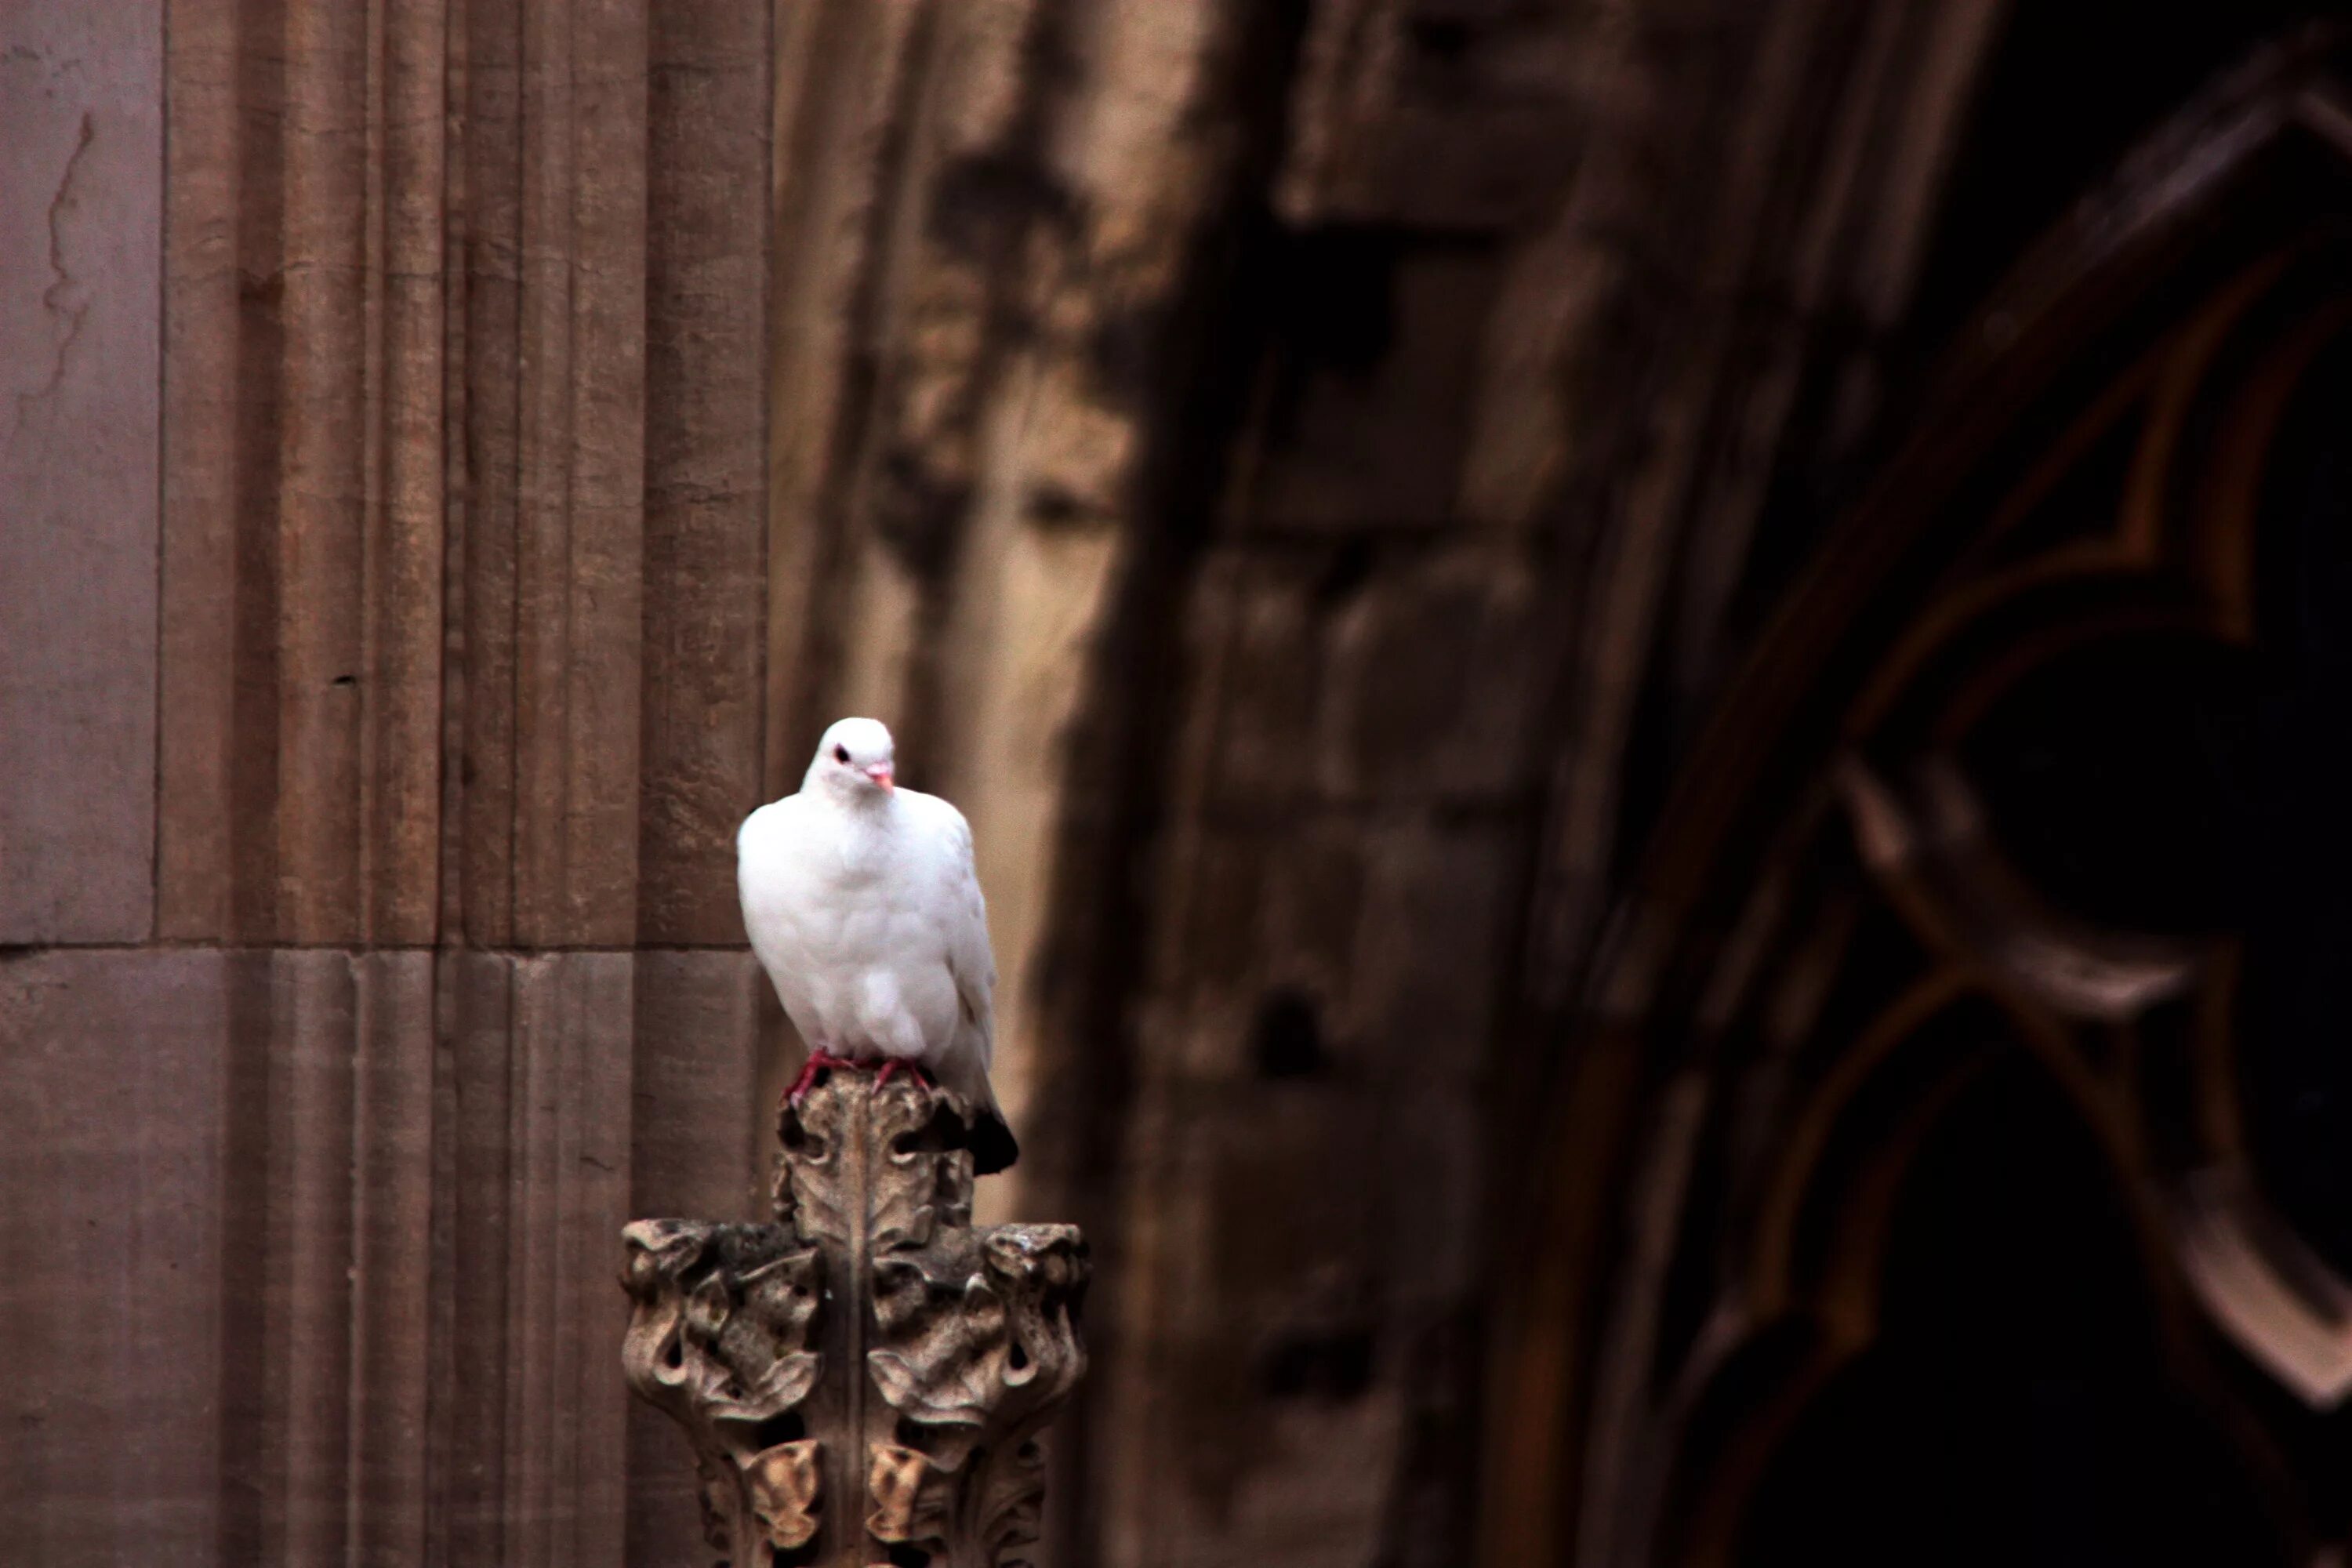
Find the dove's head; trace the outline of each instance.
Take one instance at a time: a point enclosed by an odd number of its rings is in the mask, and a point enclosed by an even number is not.
[[[845,718],[835,722],[824,732],[804,782],[804,787],[821,787],[838,797],[852,800],[879,798],[894,789],[894,742],[887,729],[880,721],[866,718]]]

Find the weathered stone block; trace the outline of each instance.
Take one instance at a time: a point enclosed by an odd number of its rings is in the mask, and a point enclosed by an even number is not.
[[[0,26],[0,944],[142,941],[152,929],[155,701],[159,302],[163,181],[161,8],[38,1],[9,6]]]
[[[1374,574],[1332,621],[1325,659],[1328,697],[1318,714],[1318,780],[1331,798],[1493,804],[1530,791],[1541,731],[1533,719],[1538,658],[1555,639],[1543,636],[1545,622],[1557,614],[1528,564],[1501,548],[1452,551]]]
[[[11,1346],[10,1373],[0,1384],[0,1517],[6,1521],[6,1555],[26,1563],[212,1562],[219,1530],[224,1225],[217,1200],[224,1179],[230,955],[215,952],[111,950],[10,954],[0,964],[0,1240],[13,1264],[0,1282],[0,1342]]]

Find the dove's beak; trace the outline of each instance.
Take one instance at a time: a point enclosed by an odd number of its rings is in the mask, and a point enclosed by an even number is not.
[[[865,770],[866,776],[878,787],[887,792],[894,789],[894,769],[891,763],[884,763],[872,765]]]

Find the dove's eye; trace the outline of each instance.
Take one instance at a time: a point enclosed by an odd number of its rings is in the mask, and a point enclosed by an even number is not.
[[[846,765],[850,760],[850,755],[845,747],[838,744],[834,748],[834,754],[837,762]]]

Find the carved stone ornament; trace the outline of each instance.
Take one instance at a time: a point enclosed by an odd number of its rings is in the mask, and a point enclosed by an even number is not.
[[[1039,1435],[1086,1369],[1076,1321],[1089,1271],[1085,1241],[1072,1226],[971,1226],[971,1112],[958,1096],[901,1079],[881,1086],[870,1073],[833,1070],[780,1116],[774,1225],[642,1219],[626,1226],[624,1287],[635,1305],[622,1352],[631,1387],[685,1427],[698,1463],[706,1538],[730,1568],[802,1564],[1000,1568],[1038,1536],[1045,1469]]]

